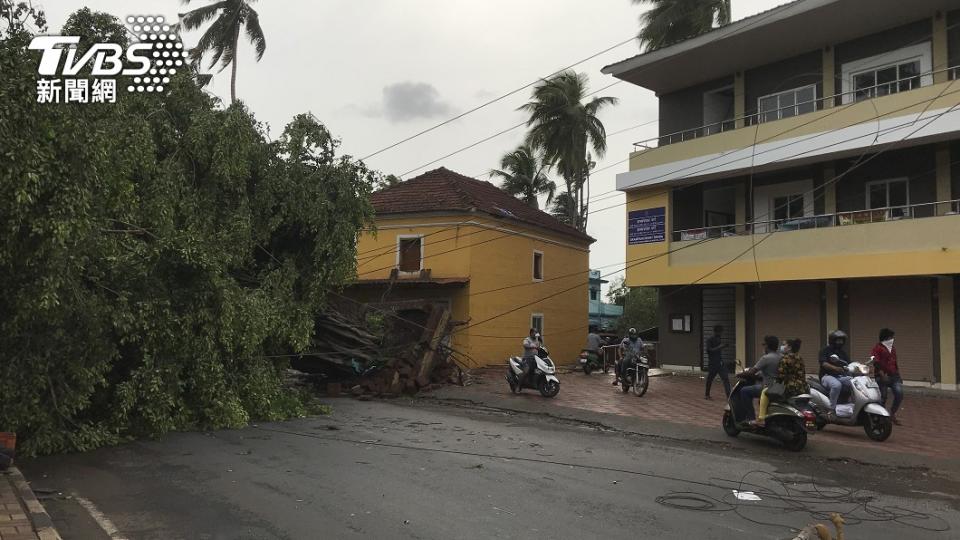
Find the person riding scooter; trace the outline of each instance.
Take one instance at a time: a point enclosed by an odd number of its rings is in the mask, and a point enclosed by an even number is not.
[[[617,385],[624,374],[625,367],[630,361],[634,361],[643,353],[644,344],[635,328],[628,329],[628,336],[623,339],[620,344],[621,360],[616,366],[615,373],[615,379],[612,385]]]
[[[737,375],[739,378],[752,379],[759,377],[761,382],[743,388],[739,393],[740,412],[737,416],[755,422],[756,418],[753,401],[761,396],[762,390],[775,381],[782,355],[779,351],[780,347],[780,340],[775,336],[765,336],[763,343],[765,354],[758,360],[754,366],[745,370]]]
[[[846,375],[846,367],[849,363],[849,357],[843,349],[848,336],[841,330],[836,330],[828,335],[828,346],[821,352],[819,360],[820,365],[819,376],[821,383],[829,392],[829,405],[831,412],[835,412],[842,390],[852,388],[851,378]]]
[[[528,336],[523,339],[523,371],[521,380],[526,381],[535,362],[535,357],[542,345],[542,341],[535,327],[531,328]]]

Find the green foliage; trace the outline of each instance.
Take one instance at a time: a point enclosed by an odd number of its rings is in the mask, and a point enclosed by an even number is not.
[[[588,101],[588,76],[572,71],[565,71],[537,85],[532,91],[532,100],[519,108],[529,114],[527,142],[531,147],[542,150],[545,161],[565,180],[567,200],[556,204],[554,209],[567,209],[566,221],[582,231],[586,231],[588,212],[588,201],[584,191],[592,164],[589,149],[600,159],[604,156],[606,149],[606,131],[598,116],[601,111],[618,103],[618,99],[611,97],[593,97]]]
[[[204,55],[211,54],[210,67],[215,67],[219,62],[221,71],[229,65],[232,66],[231,85],[231,103],[236,101],[237,55],[241,33],[245,33],[250,42],[255,48],[257,61],[261,60],[266,50],[266,40],[260,24],[258,12],[250,6],[257,0],[220,0],[181,15],[181,23],[186,30],[194,30],[211,21],[210,25],[200,38],[195,48],[189,52],[193,63],[198,65]],[[192,0],[183,0],[186,5]]]
[[[610,302],[624,307],[624,315],[617,321],[616,332],[625,335],[627,330],[632,327],[642,331],[659,325],[658,314],[658,296],[656,288],[646,287],[640,287],[630,288],[626,286],[624,278],[620,277],[612,283],[607,295]]]
[[[286,360],[267,357],[305,350],[327,290],[339,287],[355,273],[355,240],[359,229],[371,224],[370,188],[374,175],[360,163],[336,155],[338,141],[309,115],[296,116],[277,141],[269,141],[261,124],[240,104],[222,110],[217,100],[202,92],[186,69],[173,78],[165,95],[118,93],[118,104],[37,104],[36,99],[38,52],[26,49],[31,37],[21,25],[8,25],[0,38],[0,274],[0,429],[16,431],[24,455],[84,450],[138,436],[157,436],[175,429],[237,427],[253,418],[276,419],[307,414],[310,403],[281,385]],[[116,22],[82,10],[68,22],[81,32],[109,32]]]
[[[548,207],[553,200],[556,190],[556,184],[545,174],[550,165],[544,158],[542,151],[534,148],[527,144],[523,144],[503,157],[500,164],[501,169],[490,170],[490,177],[499,177],[502,181],[501,188],[511,195],[520,199],[531,207],[539,209],[538,199],[539,195],[547,195],[546,203]]]
[[[652,4],[651,8],[640,16],[641,30],[638,36],[641,45],[650,51],[671,45],[697,36],[713,29],[731,22],[731,0],[632,0],[636,4]]]

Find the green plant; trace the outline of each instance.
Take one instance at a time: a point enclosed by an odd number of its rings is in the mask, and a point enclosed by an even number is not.
[[[23,455],[78,451],[141,436],[157,436],[175,429],[237,427],[253,418],[276,419],[306,414],[304,396],[284,390],[281,377],[288,362],[281,355],[305,350],[329,289],[341,287],[355,272],[355,242],[359,229],[371,225],[372,209],[368,199],[374,175],[358,162],[336,155],[338,141],[311,116],[297,115],[275,142],[267,138],[264,127],[239,103],[223,110],[185,70],[173,77],[165,94],[120,94],[116,104],[37,104],[36,96],[38,52],[27,49],[31,36],[23,24],[7,24],[0,39],[0,225],[0,393],[0,429],[17,431]],[[70,19],[94,36],[117,22],[96,13]]]

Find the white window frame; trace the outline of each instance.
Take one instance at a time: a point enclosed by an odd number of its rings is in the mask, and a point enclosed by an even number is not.
[[[855,76],[866,72],[875,71],[915,60],[920,60],[920,87],[928,86],[933,84],[931,42],[928,41],[870,57],[860,59],[843,64],[841,70],[842,78],[841,83],[843,96],[841,102],[845,104],[854,102],[853,87],[853,80]]]
[[[887,209],[887,219],[892,218],[892,213],[891,208],[903,208],[906,215],[910,212],[910,181],[909,177],[896,177],[879,180],[870,181],[866,183],[865,192],[865,207],[866,211],[877,210],[870,207],[870,199],[871,187],[877,185],[883,185],[887,186],[886,191],[886,206],[881,207]],[[892,183],[898,183],[902,182],[906,184],[906,204],[902,206],[890,207],[889,185]]]
[[[531,273],[533,282],[540,282],[544,281],[545,270],[545,266],[544,261],[545,261],[544,252],[539,250],[533,250]],[[536,259],[538,254],[540,257],[540,276],[538,279],[536,276]]]
[[[775,229],[771,225],[774,219],[773,211],[773,201],[778,197],[789,196],[803,194],[804,202],[804,217],[814,217],[814,183],[812,179],[805,179],[795,181],[764,185],[756,187],[753,194],[754,205],[752,219],[754,233],[766,233],[771,232]]]
[[[424,264],[425,242],[423,241],[424,235],[422,234],[398,234],[396,238],[396,243],[397,247],[396,252],[396,260],[395,265],[400,275],[408,275],[417,274],[424,269]],[[416,271],[404,271],[400,269],[400,263],[402,248],[402,240],[407,240],[410,239],[420,239],[420,260],[419,269]]]
[[[703,136],[719,133],[727,130],[724,126],[729,123],[735,123],[736,119],[736,113],[734,112],[734,118],[724,119],[719,122],[708,123],[706,117],[706,96],[712,94],[716,94],[727,91],[734,90],[734,85],[731,84],[713,89],[703,92],[702,103],[702,108],[701,112],[703,116]]]
[[[537,332],[541,335],[541,339],[544,334],[544,328],[545,318],[543,313],[531,313],[530,322],[530,328],[537,328],[537,324],[534,324],[534,320],[539,319],[540,321],[540,327]]]
[[[808,102],[799,103],[796,96],[799,92],[812,88],[813,92],[813,101],[809,103],[813,106],[813,112],[817,111],[817,102],[819,98],[817,91],[817,83],[807,85],[765,95],[757,98],[757,119],[758,123],[763,123],[767,121],[764,118],[765,113],[761,110],[761,102],[765,99],[776,97],[777,99],[776,119],[770,121],[774,121],[783,119],[782,113],[784,109],[780,107],[780,96],[790,93],[794,94],[795,100],[794,104],[795,114],[792,116],[798,116],[805,113],[801,113],[796,109],[800,105],[806,105]]]

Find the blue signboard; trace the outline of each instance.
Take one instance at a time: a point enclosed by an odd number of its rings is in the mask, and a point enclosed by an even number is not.
[[[660,207],[634,211],[628,213],[628,229],[627,233],[629,245],[652,243],[656,243],[665,241],[665,207]]]

